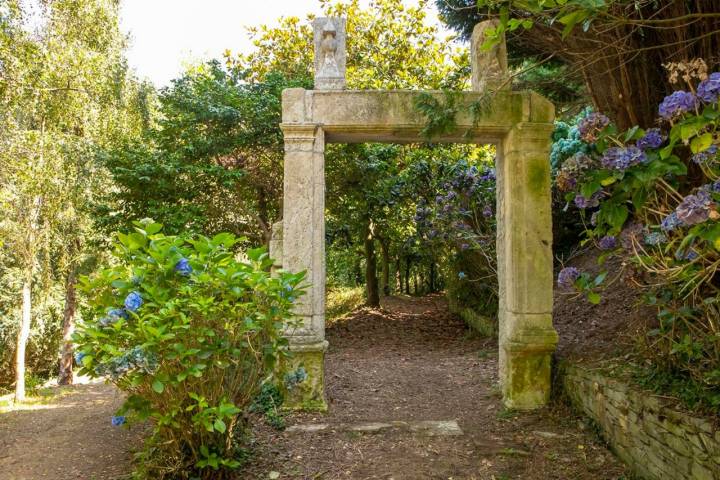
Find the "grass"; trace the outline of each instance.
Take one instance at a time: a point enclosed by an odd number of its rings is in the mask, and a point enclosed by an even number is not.
[[[27,392],[26,400],[17,406],[14,402],[14,394],[8,394],[0,397],[0,414],[8,413],[20,409],[25,409],[30,406],[35,406],[48,405],[53,403],[59,399],[71,393],[72,387],[42,387]]]
[[[326,297],[326,321],[330,323],[339,319],[357,309],[361,307],[365,304],[365,291],[363,287],[336,287],[328,289]]]

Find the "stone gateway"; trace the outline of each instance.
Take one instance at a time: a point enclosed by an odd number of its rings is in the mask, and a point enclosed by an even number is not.
[[[549,399],[551,359],[558,339],[552,324],[553,274],[550,170],[549,154],[555,107],[537,93],[509,91],[505,42],[487,53],[478,47],[489,24],[476,25],[472,42],[473,91],[460,93],[461,102],[468,107],[459,111],[456,131],[433,138],[433,142],[495,144],[497,148],[497,242],[499,289],[499,372],[505,406],[517,409],[534,409],[545,404]],[[324,395],[324,353],[328,346],[325,336],[325,194],[324,153],[326,143],[421,143],[424,120],[413,108],[415,100],[421,93],[416,91],[345,91],[345,19],[319,18],[313,21],[315,33],[315,90],[289,89],[282,93],[282,127],[285,142],[283,220],[273,228],[271,253],[278,266],[291,271],[306,271],[310,286],[297,305],[296,312],[302,321],[300,326],[286,330],[294,365],[305,369],[308,378],[290,391],[289,403],[291,407],[322,410],[327,408]],[[482,98],[489,104],[479,116],[470,114],[470,106]],[[441,98],[442,92],[428,92]]]

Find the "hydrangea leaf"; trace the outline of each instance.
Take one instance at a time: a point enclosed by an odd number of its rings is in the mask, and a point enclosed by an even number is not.
[[[713,135],[709,132],[692,139],[690,146],[692,153],[696,154],[703,151],[707,150],[712,144],[713,140]]]

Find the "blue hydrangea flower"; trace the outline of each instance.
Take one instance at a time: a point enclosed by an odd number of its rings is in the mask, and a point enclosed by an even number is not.
[[[661,103],[658,110],[660,117],[669,120],[677,116],[691,111],[696,108],[698,101],[694,94],[690,92],[679,90],[666,97]]]
[[[134,291],[128,294],[124,302],[125,309],[130,312],[135,312],[143,305],[143,300],[141,295],[138,291]]]
[[[111,421],[112,426],[120,426],[126,423],[126,417],[124,416],[112,416]]]
[[[708,78],[700,83],[697,88],[697,97],[707,103],[716,103],[720,97],[720,72],[715,72],[710,74]]]
[[[612,236],[603,236],[599,241],[599,248],[602,250],[609,250],[614,249],[617,245],[617,241],[616,237]]]
[[[683,249],[678,249],[675,253],[676,260],[680,261],[684,260],[688,261],[692,261],[698,258],[699,255],[694,250],[690,249],[685,250]]]
[[[577,208],[582,209],[593,208],[599,206],[600,192],[595,192],[589,199],[580,194],[576,195],[574,202]]]
[[[580,273],[578,269],[574,267],[566,267],[561,270],[558,275],[557,283],[559,287],[565,290],[569,290],[573,289],[575,283],[580,276]]]
[[[716,158],[718,151],[718,145],[712,145],[706,149],[692,156],[692,161],[697,164],[705,164],[710,162]]]
[[[462,280],[466,278],[466,274],[462,271],[458,273],[458,277],[461,281]]]
[[[653,149],[657,148],[661,146],[664,140],[659,128],[653,128],[646,131],[645,135],[636,141],[636,146],[639,148],[644,150],[649,148]]]
[[[115,308],[108,311],[108,315],[112,317],[114,317],[128,319],[129,317],[127,313],[124,309],[119,308]]]
[[[106,327],[116,323],[121,318],[125,319],[129,319],[128,313],[124,309],[118,308],[108,310],[107,315],[98,320],[99,326]]]
[[[661,228],[664,232],[668,232],[672,231],[683,224],[678,218],[676,212],[673,212],[667,216],[662,220],[661,224]]]
[[[86,354],[82,352],[78,352],[74,354],[75,363],[78,365],[82,365],[82,361],[84,357],[85,359]]]
[[[294,389],[297,385],[305,381],[308,377],[307,373],[303,367],[299,367],[298,369],[292,372],[287,373],[284,378],[286,387],[290,390]]]
[[[625,148],[619,147],[614,147],[610,148],[605,151],[601,160],[603,167],[623,171],[628,168],[647,161],[647,157],[643,150],[642,150],[636,146],[630,146]]]
[[[667,242],[667,237],[661,232],[653,232],[646,235],[644,239],[645,244],[651,246],[657,246],[663,244]]]
[[[177,263],[174,268],[180,275],[187,276],[191,274],[193,270],[190,264],[189,265],[189,260],[185,258],[181,258]]]

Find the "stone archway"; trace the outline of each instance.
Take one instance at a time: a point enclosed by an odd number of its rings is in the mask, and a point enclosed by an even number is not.
[[[557,335],[552,325],[553,283],[551,201],[549,150],[555,107],[548,101],[534,92],[513,92],[502,87],[508,84],[504,42],[492,52],[482,52],[478,47],[490,22],[476,25],[472,45],[472,91],[459,93],[462,104],[468,107],[459,111],[456,132],[433,138],[434,142],[457,143],[494,143],[497,148],[497,242],[499,289],[499,374],[505,406],[510,408],[531,409],[544,405],[549,398],[551,357],[557,342]],[[290,406],[308,409],[325,409],[324,384],[324,354],[328,345],[325,339],[325,197],[324,153],[326,143],[362,143],[366,142],[421,143],[424,121],[413,108],[414,102],[421,91],[345,91],[345,20],[338,18],[319,18],[314,20],[315,40],[315,90],[289,89],[283,92],[282,128],[285,142],[283,220],[274,227],[271,254],[282,268],[292,271],[306,271],[310,287],[295,309],[302,326],[286,331],[295,364],[305,368],[309,377],[291,392]],[[496,89],[480,117],[470,115],[470,105],[480,99],[485,89]]]

